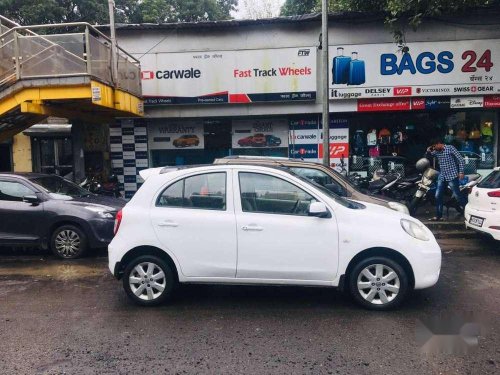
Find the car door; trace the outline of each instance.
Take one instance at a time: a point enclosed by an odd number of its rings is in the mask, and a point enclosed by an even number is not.
[[[296,280],[311,281],[332,281],[337,274],[338,260],[338,231],[335,217],[323,218],[308,216],[309,204],[319,200],[303,188],[283,178],[265,173],[239,170],[234,176],[236,221],[238,233],[238,253],[237,278]]]
[[[35,204],[23,202],[23,197],[29,195],[36,195],[35,190],[20,180],[7,178],[5,179],[0,179],[0,243],[5,245],[10,244],[29,244],[38,243],[41,235],[40,230],[44,216],[43,203]]]
[[[151,216],[152,224],[159,240],[165,248],[172,252],[178,260],[183,274],[188,277],[235,277],[237,252],[236,227],[231,185],[230,171],[217,171],[208,173],[201,173],[185,177],[168,184],[159,195],[151,209]]]

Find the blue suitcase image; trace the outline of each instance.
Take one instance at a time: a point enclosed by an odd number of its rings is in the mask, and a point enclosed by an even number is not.
[[[365,73],[365,62],[362,60],[358,60],[357,52],[353,52],[352,57],[350,63],[349,72],[348,85],[360,85],[364,84],[366,80]]]
[[[347,84],[349,80],[349,73],[351,58],[343,55],[344,50],[341,46],[337,50],[337,56],[333,58],[332,75],[332,84]]]

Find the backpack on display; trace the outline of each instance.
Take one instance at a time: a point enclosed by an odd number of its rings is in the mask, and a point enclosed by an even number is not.
[[[372,129],[367,135],[367,146],[373,146],[377,145],[377,133],[375,129]]]
[[[333,58],[332,75],[332,84],[347,84],[349,80],[349,73],[351,58],[343,55],[344,51],[343,47],[337,47],[337,56]]]
[[[354,154],[357,155],[364,155],[365,151],[365,145],[364,138],[365,140],[364,131],[362,130],[357,130],[354,135],[353,138],[353,144]]]
[[[381,129],[378,135],[378,143],[382,145],[387,145],[391,143],[391,132],[386,128],[382,128],[384,129]]]
[[[352,52],[352,57],[350,62],[349,75],[348,85],[359,85],[364,84],[366,80],[365,75],[365,64],[363,60],[358,60],[358,56],[357,52]]]
[[[474,145],[472,141],[465,141],[462,146],[461,149],[461,151],[466,152],[474,152]]]
[[[369,147],[369,156],[372,157],[379,157],[380,155],[380,150],[379,146]]]
[[[481,133],[477,127],[474,127],[474,129],[470,131],[469,135],[469,139],[480,139],[481,137]]]

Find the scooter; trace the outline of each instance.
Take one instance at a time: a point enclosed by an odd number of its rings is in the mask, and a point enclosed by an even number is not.
[[[437,181],[440,172],[430,166],[430,161],[426,158],[422,158],[417,161],[416,165],[417,171],[423,172],[421,179],[418,183],[418,187],[414,194],[414,195],[409,204],[408,204],[410,215],[414,216],[416,213],[418,208],[426,201],[428,197],[434,197],[436,194],[429,194],[432,188],[435,192],[435,185]]]

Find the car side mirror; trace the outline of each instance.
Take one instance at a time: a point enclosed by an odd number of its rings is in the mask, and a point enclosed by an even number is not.
[[[40,199],[35,195],[27,195],[23,197],[23,202],[33,204],[31,205],[36,205],[40,203]]]
[[[314,202],[310,204],[308,214],[310,216],[321,218],[327,218],[331,216],[329,211],[325,204],[322,202]]]

